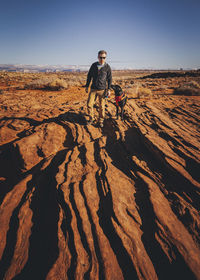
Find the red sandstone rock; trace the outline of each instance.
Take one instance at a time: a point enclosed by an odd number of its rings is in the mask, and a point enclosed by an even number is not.
[[[111,279],[149,279],[200,279],[200,223],[199,210],[200,206],[199,163],[200,153],[199,148],[200,134],[198,130],[200,102],[199,98],[169,97],[147,100],[137,100],[129,99],[126,109],[126,121],[115,120],[115,107],[111,98],[108,102],[104,129],[97,126],[87,125],[85,119],[85,108],[87,96],[81,91],[74,92],[75,100],[69,95],[70,103],[66,104],[68,93],[61,92],[53,98],[34,92],[24,92],[23,101],[16,106],[19,95],[9,101],[9,95],[3,99],[9,108],[4,113],[9,120],[2,119],[0,133],[2,143],[0,157],[1,168],[0,243],[0,279],[53,279]],[[37,108],[28,107],[36,101]]]

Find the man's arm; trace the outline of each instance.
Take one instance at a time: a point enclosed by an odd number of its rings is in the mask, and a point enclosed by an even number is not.
[[[92,77],[93,69],[93,65],[91,65],[90,69],[89,69],[87,77],[86,88],[88,88],[90,84]]]
[[[112,74],[110,66],[108,68],[107,76],[108,86],[108,90],[112,89],[111,88],[112,80]]]

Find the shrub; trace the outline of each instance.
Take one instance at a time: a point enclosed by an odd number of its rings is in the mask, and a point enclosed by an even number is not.
[[[60,79],[56,79],[51,82],[47,84],[46,88],[50,90],[61,90],[69,87],[68,86],[68,85],[64,80]]]
[[[65,80],[57,78],[50,78],[51,77],[47,78],[39,79],[32,81],[24,86],[24,89],[33,89],[50,90],[61,90],[67,88],[68,88],[68,84],[65,81]]]
[[[152,97],[152,93],[151,89],[143,87],[139,87],[138,92],[138,98],[148,97]]]
[[[192,81],[190,82],[185,84],[180,86],[180,87],[174,89],[174,90],[173,94],[176,95],[184,95],[189,96],[200,95],[200,86],[196,81]]]
[[[143,87],[143,86],[137,83],[135,85],[130,87],[130,86],[126,88],[125,92],[127,93],[129,97],[136,98],[142,98],[146,97],[150,98],[152,97],[152,93],[151,89]]]

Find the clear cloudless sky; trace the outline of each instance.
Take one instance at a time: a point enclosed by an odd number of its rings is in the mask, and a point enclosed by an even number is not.
[[[0,0],[0,64],[19,64],[82,65],[88,65],[97,60],[97,51],[104,48],[108,53],[108,61],[112,67],[141,68],[200,68],[200,0],[119,0],[86,1],[72,0]]]

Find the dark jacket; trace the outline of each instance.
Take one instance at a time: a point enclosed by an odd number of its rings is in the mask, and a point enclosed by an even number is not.
[[[87,86],[88,88],[92,78],[92,83],[91,88],[94,89],[101,90],[106,89],[106,82],[108,82],[108,89],[111,89],[112,79],[112,75],[110,66],[106,63],[105,64],[98,72],[98,70],[97,66],[98,62],[96,62],[92,64],[89,70],[87,77],[86,88]]]

